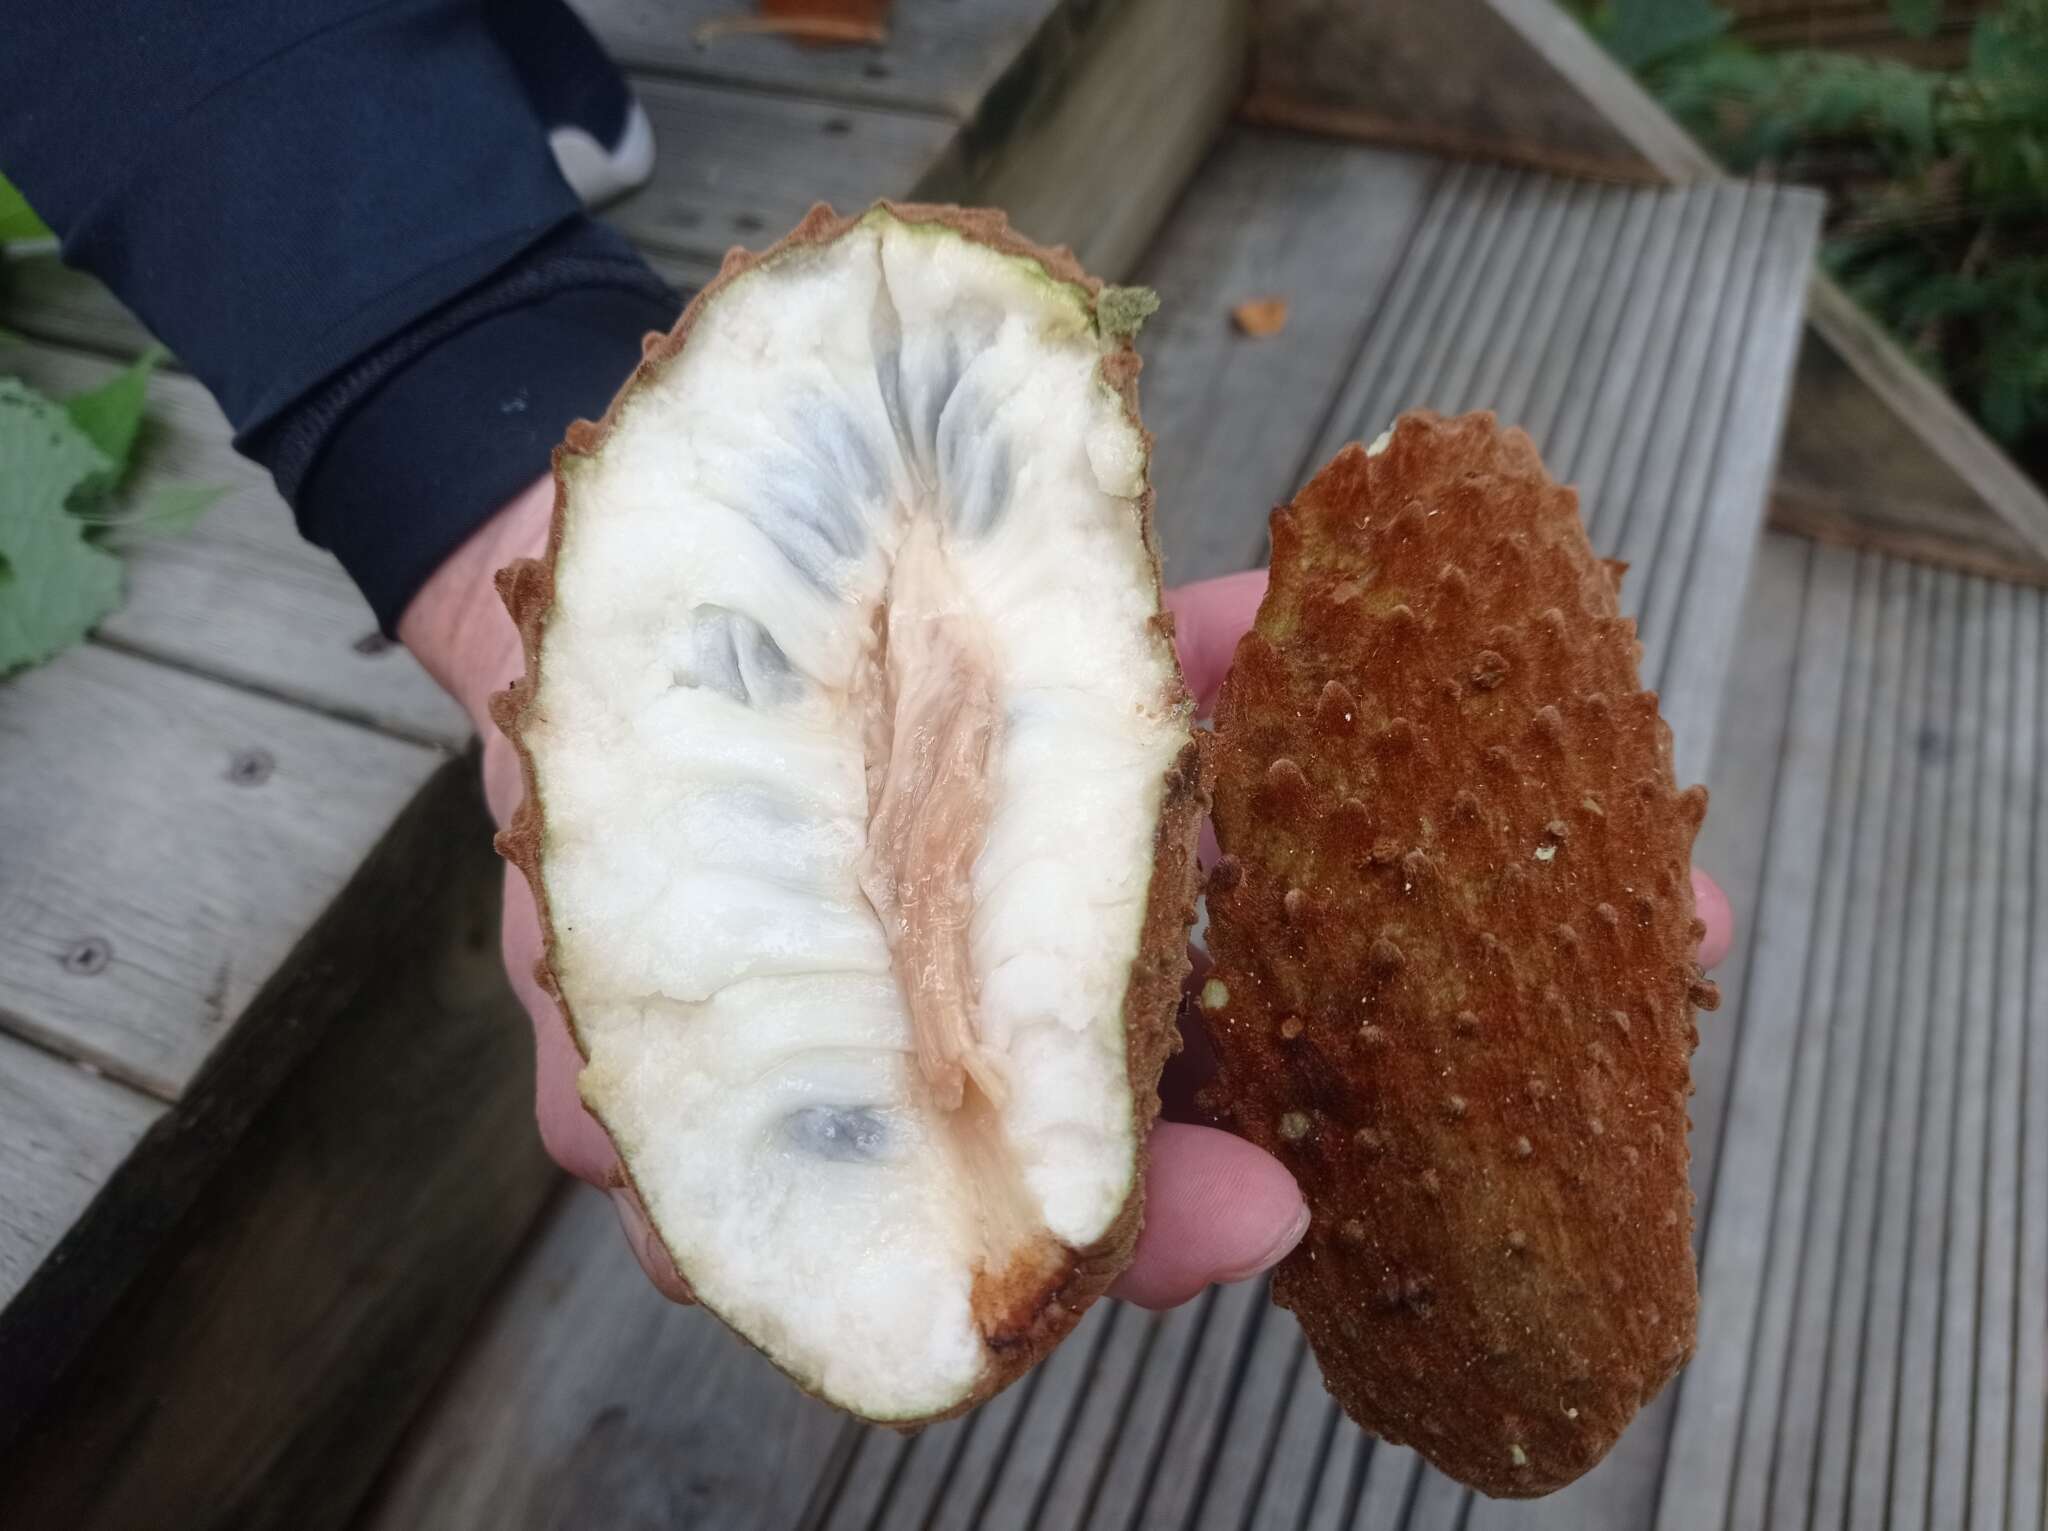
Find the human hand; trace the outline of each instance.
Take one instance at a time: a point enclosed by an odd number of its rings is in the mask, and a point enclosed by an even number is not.
[[[1271,1156],[1232,1135],[1189,1122],[1161,1120],[1149,1139],[1146,1218],[1132,1262],[1112,1293],[1145,1306],[1166,1307],[1186,1301],[1212,1282],[1244,1280],[1280,1261],[1306,1232],[1308,1214],[1290,1174]],[[482,735],[486,797],[501,824],[516,808],[522,789],[516,754],[487,718],[488,697],[518,677],[522,663],[516,636],[490,585],[494,571],[518,557],[537,556],[545,545],[552,482],[542,479],[509,505],[438,570],[400,622],[400,635],[441,683],[469,709]],[[513,872],[505,882],[502,943],[508,975],[535,1028],[536,1117],[546,1149],[566,1170],[611,1195],[630,1247],[653,1285],[677,1301],[690,1294],[626,1181],[610,1138],[583,1106],[575,1082],[583,1064],[559,1010],[534,977],[542,946],[537,910],[523,878]],[[1187,684],[1204,709],[1213,703],[1236,644],[1255,614],[1266,583],[1262,572],[1206,581],[1168,592]],[[1728,946],[1727,900],[1698,872],[1701,917],[1709,924],[1702,960],[1716,962]]]

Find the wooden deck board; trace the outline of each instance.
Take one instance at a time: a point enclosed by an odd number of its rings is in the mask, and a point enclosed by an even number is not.
[[[1128,1335],[1144,1321],[1136,1311],[1108,1303],[1091,1312],[1073,1334],[1039,1370],[1030,1404],[1025,1408],[1006,1453],[991,1473],[991,1491],[974,1524],[977,1531],[1023,1531],[1037,1523],[1037,1512],[1066,1461],[1086,1404],[1103,1380],[1116,1375],[1111,1342],[1119,1327]]]
[[[1900,875],[1913,851],[1918,780],[1913,770],[1926,702],[1925,659],[1931,632],[1926,597],[1932,579],[1925,570],[1903,568],[1886,573],[1903,588],[1908,602],[1902,663],[1882,670],[1898,720],[1889,745],[1896,757],[1886,810],[1883,866],[1893,873],[1878,882],[1878,935],[1872,951],[1873,985],[1863,1074],[1849,1130],[1852,1134],[1845,1211],[1837,1236],[1836,1280],[1825,1320],[1828,1330],[1825,1384],[1818,1413],[1820,1434],[1810,1502],[1820,1525],[1839,1523],[1849,1500],[1860,1350],[1870,1298],[1867,1268],[1875,1232],[1884,1147],[1887,1141],[1886,1093],[1893,1071],[1893,1051],[1902,1025],[1898,973],[1908,928],[1910,874]]]
[[[1766,1344],[1760,1371],[1779,1373],[1768,1402],[1745,1433],[1741,1450],[1760,1470],[1737,1486],[1756,1505],[1768,1499],[1770,1516],[1784,1515],[1792,1503],[1803,1504],[1811,1484],[1819,1378],[1824,1362],[1839,1243],[1814,1231],[1838,1223],[1844,1207],[1851,1133],[1823,1134],[1821,1124],[1852,1110],[1866,1055],[1879,901],[1867,895],[1880,877],[1885,838],[1884,814],[1897,748],[1894,717],[1873,712],[1876,688],[1901,671],[1907,592],[1903,580],[1887,580],[1879,559],[1858,559],[1855,621],[1834,792],[1845,808],[1829,835],[1831,867],[1827,882],[1831,906],[1816,939],[1826,945],[1801,998],[1821,1039],[1818,1067],[1807,1055],[1801,1061],[1805,1110],[1800,1120],[1804,1151],[1780,1169],[1804,1185],[1803,1205],[1789,1205],[1773,1239],[1788,1239],[1795,1226],[1810,1246],[1805,1259],[1775,1261],[1769,1277],[1790,1295],[1772,1294],[1789,1306],[1777,1347],[1788,1353],[1776,1364]],[[1775,1413],[1783,1422],[1775,1442],[1756,1427]]]
[[[1751,629],[1743,661],[1776,647],[1795,659],[1800,687],[1773,792],[1774,855],[1755,909],[1752,965],[1734,1018],[1742,1039],[1733,1088],[1741,1105],[1707,1227],[1701,1353],[1679,1382],[1679,1417],[1657,1522],[1661,1527],[2038,1526],[2040,1512],[2042,1291],[2048,1290],[2048,1250],[2036,1232],[2048,1194],[2048,1161],[2038,1154],[2040,1093],[2025,1017],[2037,991],[2041,827],[2048,814],[2048,786],[2041,782],[2043,595],[2034,590],[1863,554],[1799,550],[1771,538],[1759,581],[1801,558],[1814,564],[1798,632]],[[1829,614],[1850,579],[1853,612]],[[1811,939],[1787,938],[1808,916]]]
[[[1218,145],[1138,269],[1137,279],[1159,291],[1162,306],[1141,335],[1143,413],[1160,440],[1154,455],[1158,523],[1170,581],[1198,579],[1251,567],[1263,552],[1267,512],[1300,484],[1332,397],[1347,375],[1391,273],[1400,263],[1443,166],[1420,158],[1240,128]],[[1288,325],[1275,337],[1254,340],[1238,333],[1228,315],[1238,302],[1270,294],[1289,302]]]
[[[368,606],[331,556],[303,541],[264,471],[233,451],[228,426],[211,398],[190,376],[160,375],[150,384],[149,409],[131,492],[145,499],[164,484],[222,485],[229,491],[187,535],[139,540],[127,557],[127,598],[98,630],[102,637],[134,652],[419,739],[456,747],[472,732],[464,715],[404,650],[380,641]],[[0,346],[0,367],[57,396],[96,386],[117,370],[111,362],[56,345]]]
[[[1248,1325],[1227,1410],[1220,1411],[1201,1474],[1181,1475],[1189,1487],[1183,1495],[1158,1495],[1147,1518],[1160,1525],[1215,1531],[1238,1531],[1254,1516],[1269,1477],[1288,1472],[1288,1463],[1273,1460],[1281,1454],[1282,1431],[1294,1409],[1292,1386],[1299,1375],[1314,1370],[1306,1361],[1306,1345],[1290,1315],[1268,1302],[1261,1302],[1256,1326]],[[1295,1421],[1304,1434],[1301,1443],[1288,1442],[1290,1457],[1310,1449],[1324,1437],[1319,1421],[1304,1414]],[[1299,1494],[1304,1478],[1296,1474],[1290,1485]]]
[[[1840,732],[1836,682],[1847,643],[1854,556],[1832,549],[1828,561],[1810,560],[1795,648],[1799,656],[1778,773],[1781,794],[1788,776],[1806,789],[1773,811],[1774,832],[1743,990],[1731,997],[1740,1012],[1725,1023],[1739,1027],[1738,1051],[1715,1183],[1698,1214],[1710,1260],[1702,1267],[1701,1343],[1693,1364],[1707,1380],[1701,1388],[1724,1401],[1708,1427],[1692,1422],[1675,1437],[1666,1469],[1666,1495],[1691,1505],[1704,1522],[1716,1518],[1710,1493],[1727,1493],[1729,1484],[1695,1485],[1693,1461],[1709,1453],[1714,1433],[1739,1430],[1740,1388],[1715,1383],[1723,1372],[1739,1377],[1749,1351],[1752,1326],[1771,1322],[1770,1299],[1721,1272],[1714,1259],[1756,1263],[1775,1209],[1786,1204],[1771,1194],[1772,1167],[1787,1161],[1783,1138],[1796,1078],[1818,1079],[1813,1069],[1789,1066],[1797,1039],[1774,1032],[1770,1020],[1798,1012],[1802,970],[1815,941],[1829,875],[1825,795]],[[1794,995],[1788,1005],[1759,1004],[1759,996]]]
[[[857,103],[964,119],[974,114],[1018,55],[1073,0],[987,0],[971,5],[952,0],[898,0],[891,8],[887,40],[880,45],[845,48],[801,46],[781,37],[732,35],[700,43],[697,32],[706,22],[752,14],[744,0],[571,0],[612,54],[629,68],[788,96]]]
[[[558,1204],[471,1336],[434,1407],[437,1430],[411,1434],[361,1524],[367,1527],[404,1527],[715,1524],[725,1531],[786,1531],[796,1524],[846,1422],[773,1375],[767,1363],[700,1310],[674,1307],[655,1294],[619,1238],[609,1202],[577,1187]]]
[[[153,1129],[169,1138],[231,1138],[204,1194],[147,1253],[121,1295],[37,1403],[25,1434],[10,1429],[39,1348],[0,1338],[0,1525],[117,1531],[146,1525],[205,1531],[266,1526],[341,1531],[399,1433],[560,1177],[532,1132],[532,1053],[503,976],[496,930],[503,866],[487,844],[481,786],[469,761],[444,765],[431,787],[430,838],[403,862],[422,896],[374,951],[374,971],[242,1130],[189,1096]],[[76,1177],[87,1193],[129,1203],[89,1219],[39,1273],[6,1316],[12,1328],[49,1314],[115,1277],[106,1251],[80,1250],[80,1234],[110,1225],[136,1243],[135,1222],[166,1217],[168,1147],[107,1162],[78,1143]],[[10,1038],[0,1052],[0,1138],[61,1099],[61,1082],[17,1073]],[[33,1080],[37,1098],[24,1117],[7,1082]],[[152,1186],[131,1184],[153,1166]]]
[[[0,1035],[0,1305],[11,1300],[84,1210],[104,1182],[165,1109],[161,1101],[11,1036]]]
[[[0,806],[0,1026],[167,1099],[175,1100],[236,1019],[443,758],[438,752],[90,644],[0,686],[0,749],[7,761],[7,789]]]
[[[940,119],[881,109],[779,97],[746,90],[642,78],[634,83],[660,145],[656,176],[648,186],[608,209],[605,216],[643,248],[715,265],[735,244],[757,249],[792,228],[815,202],[829,202],[842,211],[859,210],[882,196],[899,196],[916,185],[944,153],[954,134],[952,125]]]
[[[1327,1469],[1340,1415],[1329,1397],[1303,1337],[1297,1335],[1289,1357],[1285,1396],[1274,1412],[1274,1431],[1258,1469],[1257,1491],[1244,1517],[1228,1524],[1245,1526],[1246,1531],[1294,1531],[1312,1521],[1315,1497]],[[1205,1523],[1225,1523],[1205,1516]],[[1279,1354],[1282,1346],[1269,1348]]]
[[[1125,1431],[1131,1406],[1152,1354],[1170,1320],[1113,1304],[1103,1319],[1111,1328],[1053,1466],[1034,1499],[1031,1517],[1022,1523],[1037,1529],[1085,1525],[1112,1458],[1125,1449]]]
[[[2009,1527],[2038,1526],[2044,1518],[2044,1468],[2048,1466],[2048,1323],[2048,1196],[2041,1191],[2048,1183],[2048,1043],[2037,1021],[2048,1005],[2048,800],[2015,790],[2014,845],[2029,847],[2026,870],[2009,881],[2016,945],[2005,966],[2009,990],[2021,1008],[2021,1107],[2017,1204],[2009,1210],[2017,1225],[2013,1390],[2004,1467]],[[2024,602],[2017,680],[2018,723],[2012,778],[2016,786],[2039,781],[2048,764],[2048,612],[2039,601]],[[1979,1428],[1989,1436],[1996,1429],[1993,1419],[1984,1419]]]

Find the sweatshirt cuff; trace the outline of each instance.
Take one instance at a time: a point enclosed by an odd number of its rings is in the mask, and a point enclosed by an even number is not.
[[[586,218],[573,218],[491,277],[364,357],[236,445],[270,469],[307,539],[333,552],[364,593],[387,635],[428,577],[474,530],[550,468],[553,450],[573,420],[600,417],[640,356],[644,335],[671,327],[682,303],[616,233]]]

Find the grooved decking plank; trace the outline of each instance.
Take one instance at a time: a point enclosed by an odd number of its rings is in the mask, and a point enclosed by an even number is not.
[[[1970,1006],[1982,1039],[1964,1088],[1964,1116],[1976,1119],[1976,1141],[1961,1135],[1962,1150],[1979,1156],[1978,1195],[1958,1212],[1971,1230],[1955,1237],[1957,1255],[1981,1255],[1981,1271],[1970,1271],[1966,1258],[1945,1277],[1954,1284],[1942,1340],[1942,1391],[1938,1415],[1950,1461],[1944,1475],[1967,1487],[1960,1495],[1939,1487],[1950,1524],[1985,1531],[2005,1525],[2005,1412],[2013,1391],[2013,1257],[2018,1244],[2009,1210],[2019,1194],[2019,1050],[2025,1022],[2013,988],[2013,932],[2025,917],[2025,892],[2014,871],[2026,865],[2025,827],[2033,816],[2013,812],[2015,788],[2032,791],[2032,778],[2014,778],[2013,759],[2027,717],[2017,707],[2021,599],[2010,584],[1991,586],[1991,655],[1987,669],[1985,766],[1976,822],[1976,859],[1988,875],[1978,882],[1978,906],[1970,922]]]
[[[1262,1291],[1243,1333],[1236,1373],[1201,1445],[1201,1471],[1185,1473],[1168,1472],[1147,1508],[1146,1523],[1163,1527],[1238,1531],[1254,1514],[1265,1477],[1272,1470],[1290,1400],[1288,1391],[1302,1353],[1303,1339],[1290,1313],[1272,1304]]]
[[[1158,1523],[1150,1518],[1152,1495],[1161,1488],[1162,1474],[1177,1478],[1200,1469],[1197,1441],[1204,1445],[1241,1336],[1265,1302],[1266,1283],[1255,1281],[1217,1288],[1160,1320],[1159,1335],[1129,1402],[1129,1412],[1084,1524],[1091,1531],[1131,1531]],[[1048,1531],[1062,1522],[1047,1521]]]
[[[1257,1495],[1242,1523],[1248,1531],[1296,1531],[1310,1520],[1317,1490],[1329,1457],[1339,1417],[1303,1338],[1296,1334],[1286,1395],[1276,1410],[1276,1432],[1261,1470]]]
[[[1939,1006],[1952,1016],[1957,1037],[1949,1058],[1942,1166],[1925,1159],[1922,1167],[1938,1173],[1921,1208],[1915,1332],[1920,1344],[1916,1396],[1931,1406],[1930,1428],[1922,1463],[1915,1506],[1928,1527],[1961,1527],[1967,1522],[1980,1302],[1977,1278],[1982,1251],[1984,1182],[1996,929],[2003,839],[2001,766],[2007,748],[2011,655],[1999,653],[1997,603],[1989,583],[1971,579],[1964,587],[1963,659],[1964,719],[1957,741],[1969,798],[1967,823],[1954,845],[1947,875],[1944,944],[1948,979]],[[1942,1075],[1934,1072],[1929,1086],[1942,1093]]]
[[[1370,1443],[1361,1490],[1357,1493],[1355,1513],[1349,1524],[1357,1531],[1402,1531],[1421,1491],[1425,1477],[1432,1476],[1420,1457],[1410,1449],[1375,1440]]]
[[[1954,1133],[1961,1052],[1969,1032],[1963,1012],[1976,781],[1982,737],[1983,583],[1951,576],[1944,581],[1952,604],[1950,647],[1956,718],[1945,740],[1929,739],[1924,747],[1944,753],[1948,765],[1933,947],[1932,998],[1925,1012],[1920,1073],[1919,1140],[1903,1256],[1902,1327],[1891,1431],[1891,1526],[1903,1531],[1929,1526],[1936,1462],[1937,1379],[1945,1240],[1954,1171]]]
[[[1380,1443],[1354,1428],[1333,1406],[1332,1434],[1320,1476],[1300,1531],[1341,1531],[1357,1523],[1355,1517],[1369,1464]]]
[[[1736,606],[1741,577],[1755,553],[1757,533],[1747,508],[1755,496],[1768,497],[1790,400],[1801,327],[1772,319],[1802,305],[1814,238],[1811,201],[1772,199],[1761,234],[1762,252],[1751,273],[1741,351],[1728,375],[1715,450],[1695,478],[1692,492],[1700,501],[1685,554],[1686,579],[1669,577],[1677,557],[1663,560],[1669,625],[1656,627],[1653,638],[1672,657],[1659,679],[1665,705],[1682,717],[1708,720],[1693,727],[1706,744],[1696,744],[1694,757],[1704,769],[1719,716],[1738,632],[1728,618]]]
[[[1094,1393],[1098,1379],[1110,1374],[1106,1363],[1113,1334],[1121,1327],[1128,1335],[1145,1321],[1139,1311],[1114,1302],[1097,1305],[1039,1371],[1032,1397],[1003,1455],[991,1468],[991,1491],[974,1520],[943,1519],[941,1525],[967,1531],[1026,1531],[1037,1522],[1037,1511],[1073,1441],[1086,1400]]]
[[[1050,1364],[1042,1365],[979,1412],[983,1415],[969,1439],[943,1492],[934,1497],[923,1524],[927,1531],[974,1531],[984,1523],[985,1510],[998,1490],[1001,1472],[1015,1449],[1025,1421],[1048,1383],[1058,1381]],[[1085,1354],[1088,1343],[1077,1334],[1064,1343],[1072,1347],[1077,1358]]]
[[[1825,1387],[1820,1408],[1820,1441],[1811,1502],[1816,1525],[1842,1524],[1851,1495],[1860,1353],[1872,1298],[1867,1269],[1876,1232],[1888,1131],[1887,1106],[1899,1034],[1910,1022],[1904,1019],[1898,972],[1912,914],[1909,893],[1917,814],[1923,790],[1916,749],[1927,704],[1926,670],[1931,631],[1930,576],[1926,570],[1901,567],[1886,574],[1906,587],[1909,604],[1903,658],[1890,704],[1899,714],[1892,745],[1897,757],[1884,830],[1884,866],[1890,873],[1877,884],[1879,937],[1874,944],[1873,1005],[1864,1023],[1870,1030],[1853,1118],[1845,1213],[1840,1230],[1835,1287],[1827,1313],[1828,1337]]]
[[[1131,1437],[1130,1415],[1157,1352],[1164,1350],[1169,1326],[1195,1324],[1204,1298],[1170,1316],[1156,1316],[1128,1307],[1113,1311],[1111,1331],[1090,1366],[1090,1380],[1047,1477],[1038,1487],[1027,1526],[1047,1531],[1084,1526],[1103,1481],[1117,1456],[1139,1449]],[[1163,1375],[1178,1375],[1171,1366],[1162,1367]]]
[[[2028,843],[2024,818],[2033,821],[2026,886],[2030,917],[2011,926],[2022,942],[2007,967],[2015,991],[2022,995],[2022,1073],[2018,1205],[2010,1210],[2019,1230],[2016,1269],[2014,1384],[2005,1479],[2008,1501],[2007,1526],[2024,1528],[2042,1524],[2044,1465],[2048,1465],[2048,1289],[2048,1129],[2048,1042],[2037,1022],[2048,1005],[2048,802],[2038,784],[2048,767],[2048,612],[2041,601],[2026,601],[2017,674],[2021,728],[2016,733],[2014,783],[2037,783],[2032,791],[2020,793],[2024,813],[2014,827],[2016,843]]]
[[[917,1445],[917,1438],[905,1438],[885,1431],[856,1425],[855,1452],[842,1478],[833,1486],[823,1514],[817,1523],[822,1531],[843,1527],[861,1531],[875,1522],[891,1494],[894,1483]]]
[[[1817,554],[1817,616],[1840,638],[1821,663],[1821,707],[1833,687],[1839,694],[1839,717],[1829,769],[1788,754],[1785,770],[1806,769],[1827,797],[1815,906],[1800,975],[1793,990],[1759,995],[1762,1013],[1785,1013],[1786,1038],[1777,1070],[1791,1069],[1776,1150],[1776,1174],[1750,1186],[1749,1195],[1764,1205],[1750,1213],[1767,1239],[1758,1290],[1749,1299],[1751,1326],[1733,1469],[1723,1479],[1732,1525],[1760,1525],[1769,1485],[1769,1458],[1801,1265],[1789,1255],[1808,1214],[1824,1086],[1835,1075],[1837,1031],[1830,1003],[1841,979],[1841,930],[1853,898],[1853,813],[1862,785],[1870,711],[1870,644],[1876,607],[1873,570],[1842,552]],[[1768,1053],[1776,1037],[1754,1010],[1750,1020],[1761,1033],[1744,1036],[1750,1058]],[[1738,1295],[1741,1282],[1723,1273],[1715,1297]],[[1853,580],[1853,613],[1841,610],[1842,584]],[[1702,1344],[1728,1348],[1734,1336],[1720,1331]],[[1798,798],[1783,798],[1793,820],[1807,808]],[[1757,920],[1773,919],[1768,905],[1758,905]],[[1728,1251],[1735,1240],[1719,1239],[1715,1252]],[[1774,881],[1766,899],[1775,899],[1780,889]]]
[[[1911,1366],[1910,1309],[1922,1158],[1934,1153],[1928,1129],[1930,1072],[1943,1066],[1934,1053],[1931,1033],[1941,1018],[1931,1011],[1942,969],[1939,941],[1945,895],[1941,874],[1955,823],[1956,775],[1944,743],[1955,738],[1958,715],[1958,641],[1960,593],[1956,577],[1943,573],[1933,579],[1933,643],[1928,669],[1928,721],[1916,743],[1925,790],[1916,827],[1905,959],[1900,988],[1904,1010],[1891,1092],[1880,1214],[1872,1259],[1874,1287],[1863,1343],[1851,1512],[1857,1524],[1881,1523],[1894,1505],[1902,1467],[1910,1474],[1911,1441],[1901,1436],[1901,1406],[1921,1403],[1903,1387]]]
[[[1794,1071],[1787,1066],[1799,1042],[1800,993],[1821,905],[1827,827],[1826,792],[1836,754],[1840,665],[1846,652],[1854,557],[1837,549],[1812,563],[1797,644],[1798,663],[1773,815],[1774,832],[1761,903],[1754,912],[1757,934],[1739,1003],[1741,1035],[1713,1192],[1699,1210],[1705,1233],[1699,1346],[1682,1382],[1682,1400],[1662,1492],[1665,1505],[1680,1505],[1700,1523],[1718,1523],[1731,1486],[1719,1470],[1729,1438],[1740,1432],[1743,1377],[1760,1314],[1755,1289],[1730,1274],[1760,1264],[1768,1244],[1773,1167],[1781,1162]]]
[[[1841,903],[1837,923],[1822,933],[1839,948],[1836,980],[1811,998],[1810,1026],[1829,1031],[1827,1065],[1813,1133],[1811,1178],[1796,1258],[1786,1252],[1797,1284],[1774,1422],[1766,1404],[1743,1446],[1743,1460],[1768,1471],[1769,1513],[1773,1520],[1791,1524],[1804,1514],[1812,1490],[1829,1336],[1829,1315],[1835,1300],[1854,1137],[1850,1130],[1870,1052],[1881,903],[1875,892],[1883,878],[1890,796],[1901,745],[1895,698],[1903,670],[1909,588],[1903,572],[1867,555],[1859,567],[1858,612],[1852,651],[1859,662],[1847,702],[1857,754],[1844,760],[1854,775],[1855,798],[1835,807],[1853,855],[1847,883],[1854,895]]]
[[[996,1409],[993,1403],[964,1416],[923,1430],[909,1441],[883,1494],[871,1511],[851,1498],[842,1499],[827,1524],[834,1531],[854,1531],[869,1525],[922,1526],[957,1472],[971,1442],[982,1427],[984,1416]]]
[[[2043,1297],[2048,1288],[2048,1156],[2039,1151],[2048,1099],[2029,1022],[2038,999],[2044,825],[2042,655],[2045,595],[2036,590],[1903,563],[1872,551],[1855,556],[1852,612],[1827,614],[1829,572],[1851,556],[1819,549],[1796,648],[1799,677],[1784,754],[1734,732],[1729,744],[1776,761],[1772,849],[1755,912],[1727,1148],[1705,1232],[1701,1352],[1679,1382],[1679,1415],[1656,1523],[1668,1528],[2037,1527],[2041,1516]],[[1801,719],[1817,735],[1837,716],[1832,750],[1800,742]],[[1785,562],[1782,538],[1770,539],[1759,581]],[[1796,964],[1770,955],[1785,946],[1805,948]]]

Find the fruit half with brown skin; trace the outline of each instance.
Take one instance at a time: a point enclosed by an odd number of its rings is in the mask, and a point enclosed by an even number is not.
[[[1549,481],[1529,438],[1484,416],[1408,415],[1371,451],[1349,446],[1273,519],[1272,585],[1219,701],[1216,818],[1222,855],[1208,888],[1214,971],[1201,996],[1222,1069],[1207,1098],[1226,1124],[1283,1159],[1312,1208],[1310,1233],[1274,1276],[1274,1298],[1299,1316],[1332,1392],[1356,1421],[1493,1496],[1545,1494],[1585,1473],[1692,1352],[1697,1308],[1686,1134],[1695,1007],[1717,1002],[1700,973],[1688,865],[1706,794],[1674,785],[1669,731],[1637,677],[1638,642],[1616,607],[1617,572],[1590,552],[1571,491]]]
[[[546,929],[543,972],[587,1061],[580,1085],[671,1257],[697,1297],[810,1391],[867,1418],[911,1425],[965,1409],[1020,1375],[1127,1264],[1140,1217],[1143,1151],[1183,974],[1203,784],[1160,588],[1131,333],[1149,298],[1092,282],[1066,253],[1029,246],[993,214],[887,204],[847,219],[822,208],[762,256],[735,255],[647,356],[600,424],[574,427],[556,461],[557,496],[548,555],[500,578],[526,645],[526,675],[498,710],[526,765],[526,803],[499,843],[533,883]]]

